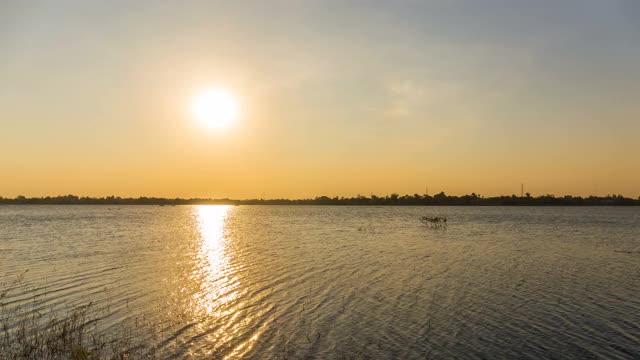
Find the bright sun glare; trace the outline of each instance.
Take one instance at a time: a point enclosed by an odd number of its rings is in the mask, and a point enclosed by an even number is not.
[[[197,119],[210,128],[222,128],[226,127],[236,119],[238,115],[239,109],[237,101],[230,92],[224,89],[211,89],[201,94],[194,99],[192,110]]]

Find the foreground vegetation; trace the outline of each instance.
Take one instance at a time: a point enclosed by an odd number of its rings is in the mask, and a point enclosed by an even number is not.
[[[384,196],[378,196],[334,197],[322,196],[311,199],[249,199],[245,200],[192,198],[188,199],[174,198],[176,199],[150,197],[124,198],[112,196],[104,197],[80,197],[73,195],[29,198],[22,196],[14,198],[6,198],[0,197],[0,204],[32,204],[36,205],[47,204],[108,205],[187,205],[210,204],[247,205],[380,205],[403,206],[439,206],[443,205],[458,206],[640,206],[640,197],[636,199],[628,198],[621,195],[610,195],[603,197],[592,196],[584,197],[545,195],[534,197],[529,194],[521,197],[514,195],[508,196],[486,197],[474,193],[462,196],[448,195],[442,192],[433,196],[416,194],[402,196],[395,194]]]
[[[11,290],[2,290],[0,294],[0,359],[57,360],[94,360],[111,359],[115,360],[134,359],[156,359],[156,347],[148,345],[149,341],[141,341],[140,339],[149,339],[149,333],[141,321],[123,322],[114,328],[107,330],[100,321],[100,310],[95,308],[92,303],[77,307],[60,314],[52,311],[44,313],[35,306],[37,302],[19,305],[7,300]]]
[[[91,306],[87,305],[73,310],[59,317],[51,315],[29,314],[21,314],[17,323],[10,325],[3,316],[0,332],[0,359],[31,359],[36,360],[49,359],[53,360],[62,359],[80,360],[89,359],[155,359],[155,350],[151,347],[137,343],[129,330],[107,333],[100,328],[98,319],[88,316]]]

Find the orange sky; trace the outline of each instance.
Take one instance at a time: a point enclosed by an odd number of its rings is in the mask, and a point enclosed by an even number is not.
[[[152,2],[90,4],[82,2],[41,3],[9,2],[0,4],[0,159],[0,196],[91,195],[254,198],[336,196],[400,193],[446,192],[454,195],[473,192],[489,195],[519,193],[521,182],[533,194],[579,195],[619,193],[636,198],[640,193],[640,140],[640,111],[636,104],[640,90],[640,31],[633,11],[614,2],[588,3],[573,1],[552,7],[542,4],[499,6],[498,0],[489,0],[481,6],[474,2],[427,2],[347,4],[340,2],[288,1],[203,4],[192,2],[180,7]],[[195,98],[208,88],[223,88],[235,94],[241,115],[226,129],[206,128],[190,111]]]

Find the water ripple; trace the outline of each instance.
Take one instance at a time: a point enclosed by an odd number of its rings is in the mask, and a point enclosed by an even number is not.
[[[628,208],[450,208],[209,206],[191,207],[118,207],[119,211],[97,206],[0,206],[0,285],[9,290],[2,299],[4,306],[22,306],[32,311],[60,311],[92,302],[99,305],[100,321],[116,332],[118,322],[143,318],[156,326],[161,348],[169,358],[435,358],[483,359],[490,358],[635,359],[640,353],[640,210]],[[417,222],[420,216],[446,214],[451,222],[445,231],[430,231]]]

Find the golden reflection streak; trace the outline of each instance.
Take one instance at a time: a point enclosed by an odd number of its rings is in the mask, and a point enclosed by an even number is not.
[[[229,305],[238,298],[237,285],[233,276],[233,270],[230,260],[233,255],[229,247],[229,240],[226,235],[229,216],[233,210],[233,206],[221,205],[201,205],[196,207],[195,213],[201,240],[199,251],[199,257],[203,264],[205,273],[201,290],[194,299],[199,311],[204,311],[208,317],[216,319],[226,318],[227,324],[223,324],[218,332],[212,334],[214,343],[226,343],[232,341],[235,336],[241,334],[242,330],[237,326],[230,327],[231,323],[241,315]],[[234,358],[251,350],[258,339],[258,333],[247,341],[236,346],[226,358]],[[248,313],[242,315],[247,318]]]
[[[230,208],[229,206],[209,206],[203,205],[196,208],[198,225],[202,242],[199,251],[199,257],[203,263],[205,274],[203,288],[198,300],[200,309],[205,311],[209,315],[222,316],[221,309],[232,300],[235,293],[230,287],[228,275],[229,269],[229,260],[226,251],[225,224]]]

